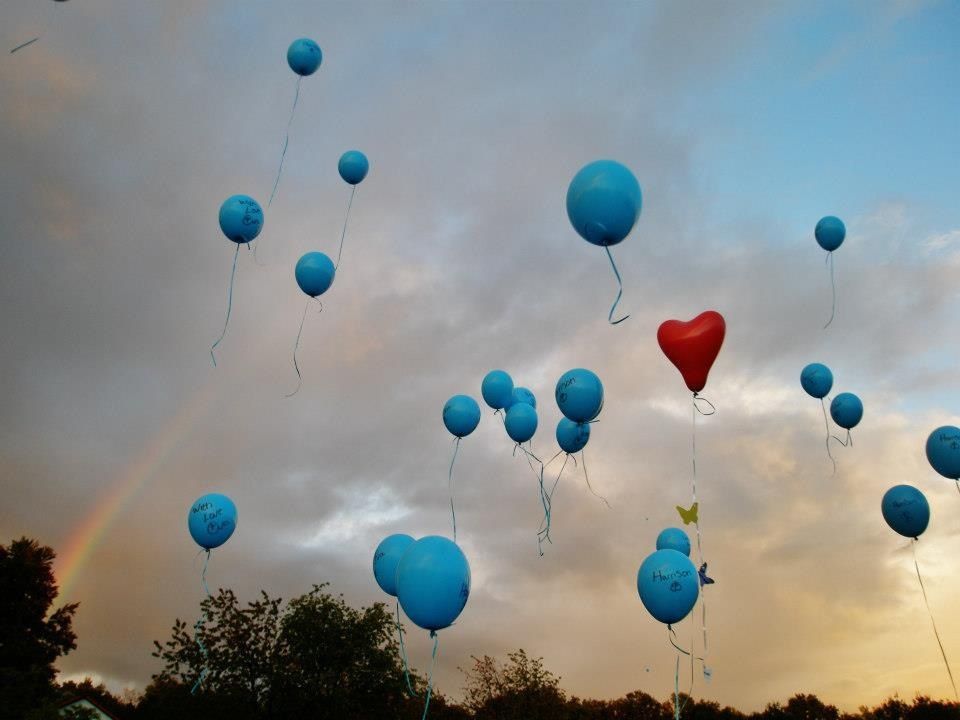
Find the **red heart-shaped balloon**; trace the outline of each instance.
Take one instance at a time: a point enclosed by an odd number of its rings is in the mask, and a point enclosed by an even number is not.
[[[708,374],[721,348],[725,334],[725,322],[723,316],[714,311],[705,311],[690,321],[669,320],[662,323],[657,332],[658,343],[666,356],[679,370],[688,388],[695,393],[703,389],[706,383]]]

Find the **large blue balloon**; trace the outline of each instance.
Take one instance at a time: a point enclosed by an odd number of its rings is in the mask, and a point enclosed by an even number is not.
[[[679,551],[671,549],[660,549],[646,558],[640,567],[637,578],[638,591],[643,604],[653,617],[662,623],[671,624],[678,622],[688,615],[696,603],[699,592],[699,577],[696,569],[690,559]]]
[[[259,235],[263,227],[264,217],[261,206],[251,197],[244,195],[233,195],[225,200],[221,206],[219,213],[219,223],[222,231],[229,240],[239,244],[249,243]]]
[[[861,400],[855,395],[851,393],[842,393],[833,398],[830,407],[830,412],[833,419],[836,424],[841,427],[849,430],[856,426],[862,418],[863,412],[863,406]]]
[[[929,505],[923,493],[915,487],[907,485],[896,485],[888,490],[883,497],[881,507],[882,513],[885,520],[894,531],[906,537],[917,538],[926,530],[930,517]]]
[[[575,230],[590,243],[601,246],[615,245],[625,239],[631,231],[641,211],[642,197],[640,186],[632,172],[622,164],[608,160],[599,160],[586,165],[573,178],[569,186],[566,201],[568,216]]]
[[[596,418],[603,406],[603,386],[598,376],[589,370],[583,369],[573,369],[563,374],[557,383],[555,391],[556,402],[563,415],[569,419],[578,423],[589,422]]]
[[[526,442],[533,437],[537,429],[538,421],[536,410],[529,404],[522,402],[518,402],[513,404],[507,412],[504,421],[507,434],[513,440],[518,443]]]
[[[933,431],[928,438],[926,445],[926,452],[927,458],[933,468],[940,474],[945,477],[956,480],[960,479],[960,428],[953,426],[942,426]]]
[[[443,409],[443,422],[450,433],[458,437],[465,437],[474,431],[478,425],[481,413],[478,403],[471,397],[464,395],[455,395],[446,402]]]
[[[367,157],[361,152],[356,150],[352,150],[344,153],[341,157],[338,164],[338,171],[344,181],[352,185],[356,185],[363,181],[369,170],[369,163]]]
[[[331,259],[325,254],[321,252],[310,252],[303,255],[296,264],[295,273],[297,284],[303,292],[311,297],[316,297],[326,292],[332,284],[335,274],[335,267]]]
[[[812,363],[805,366],[801,373],[800,379],[801,385],[805,392],[815,398],[821,399],[828,395],[833,386],[833,377],[832,373],[828,367],[820,363]]]
[[[682,529],[671,527],[663,530],[658,536],[656,540],[656,550],[670,549],[675,550],[689,557],[691,549],[690,539]]]
[[[211,550],[224,544],[232,536],[237,524],[237,509],[233,502],[226,496],[215,492],[201,497],[192,505],[188,515],[188,528],[192,537],[196,543],[206,550]]]
[[[454,622],[466,604],[470,594],[471,574],[467,560],[460,548],[448,538],[437,536],[427,536],[417,541],[407,549],[400,560],[396,574],[396,589],[400,604],[407,616],[420,627],[432,631],[446,628]]]
[[[481,393],[484,400],[490,407],[496,410],[502,409],[509,406],[511,402],[513,387],[513,381],[509,374],[501,370],[492,370],[484,377],[481,387]]]
[[[507,409],[517,403],[524,403],[536,408],[536,399],[533,393],[528,388],[522,387],[514,387],[511,394],[511,399]]]
[[[817,224],[815,230],[815,238],[817,242],[821,247],[829,252],[836,250],[844,242],[846,231],[844,223],[838,218],[834,216],[824,216]]]
[[[416,541],[411,536],[404,534],[395,534],[387,537],[380,543],[376,549],[373,560],[373,570],[376,581],[383,591],[392,596],[397,596],[396,583],[396,577],[397,567],[401,558],[406,551]]]
[[[585,423],[576,423],[566,418],[562,418],[559,422],[556,429],[556,437],[558,444],[563,451],[567,453],[573,454],[583,449],[588,442],[590,435],[590,425]]]
[[[288,49],[287,56],[288,63],[291,69],[300,76],[308,76],[313,74],[319,67],[322,61],[322,52],[319,46],[314,40],[307,38],[303,38],[293,41]]]

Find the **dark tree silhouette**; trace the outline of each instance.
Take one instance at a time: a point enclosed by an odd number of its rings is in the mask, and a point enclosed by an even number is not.
[[[58,592],[52,569],[55,554],[52,549],[25,537],[0,547],[0,718],[24,718],[31,712],[35,713],[58,698],[54,681],[56,674],[54,663],[61,656],[76,648],[76,637],[72,628],[72,619],[79,604],[67,604],[49,613]]]

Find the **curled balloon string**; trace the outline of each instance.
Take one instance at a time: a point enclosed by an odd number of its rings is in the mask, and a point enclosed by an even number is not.
[[[618,293],[608,315],[608,322],[612,325],[617,325],[630,317],[629,314],[613,321],[613,316],[617,306],[622,297],[623,291],[622,281],[618,270],[616,266],[609,248],[609,246],[604,246],[612,268],[618,283]]]
[[[315,298],[309,298],[306,303],[296,339],[293,354],[293,364],[298,377],[297,388],[284,397],[291,397],[297,393],[300,389],[302,384],[302,376],[298,364],[297,357],[297,353],[299,346],[305,319],[310,306],[310,302],[314,301],[318,303],[321,313],[322,311],[322,303]]]
[[[566,465],[571,455],[567,453],[556,478],[547,497],[548,502],[552,507],[552,500],[553,496]],[[544,530],[544,525],[542,521],[540,528],[540,532]]]
[[[452,526],[454,543],[457,539],[456,520],[453,497],[452,478],[453,469],[459,448],[461,438],[458,435],[455,439],[453,455],[450,464],[448,472],[448,486],[450,498],[450,503],[452,518]]]
[[[335,269],[339,267],[348,223],[353,200],[357,189],[357,185],[353,185],[349,200],[341,237]]]
[[[913,551],[913,557],[918,579],[924,600],[939,647],[955,696],[960,699],[951,669],[943,646],[937,628],[932,611],[930,607],[927,595],[920,571],[916,553],[917,537],[910,543]]]
[[[195,694],[202,684],[207,676],[209,671],[207,665],[209,658],[209,653],[205,645],[202,640],[201,633],[204,623],[207,618],[207,611],[204,610],[194,625],[195,635],[195,640],[200,650],[204,660],[204,665],[197,679],[191,689],[191,694]],[[206,555],[201,575],[201,583],[208,600],[213,600],[207,584],[206,577],[211,551],[208,548]]]
[[[668,624],[668,639],[672,646],[677,650],[677,654],[675,672],[675,718],[679,716],[688,701],[692,698],[692,694],[694,683],[694,666],[695,660],[699,660],[704,663],[704,659],[694,654],[692,648],[689,652],[677,644],[677,636],[672,624]],[[683,704],[677,707],[679,691],[679,673],[680,653],[689,657],[691,661],[690,688],[687,697]]]
[[[253,258],[255,264],[260,267],[265,267],[267,263],[263,263],[259,261],[257,252],[258,250],[259,243],[255,241],[251,242],[247,244],[248,251],[251,251]]]
[[[289,137],[295,110],[297,106],[300,92],[301,84],[303,76],[298,75],[295,98],[291,111],[286,131],[285,141],[283,147],[278,170],[274,185],[268,203],[268,208],[270,207],[277,191],[282,171],[284,161],[287,151],[289,143]]]
[[[610,509],[613,509],[605,497],[594,491],[590,482],[585,457],[585,450],[581,452],[581,458],[584,470],[584,474],[588,490],[596,497],[603,501],[606,506]],[[576,459],[574,456],[574,461],[576,465]]]
[[[836,289],[834,275],[833,251],[827,253],[825,264],[829,265],[829,269],[832,292],[832,304],[830,317],[823,329],[827,329],[833,321],[835,316],[836,302]]]
[[[47,14],[43,29],[39,35],[21,44],[10,50],[10,54],[13,54],[20,50],[25,48],[40,40],[50,29],[52,22],[54,11],[52,7]],[[51,5],[55,5],[58,3],[51,3]]]
[[[716,408],[709,400],[699,397],[697,392],[693,392],[692,405],[692,430],[691,437],[692,459],[692,499],[694,504],[698,503],[696,484],[697,475],[696,460],[696,418],[698,413],[706,416],[716,413]],[[708,653],[708,640],[706,622],[706,606],[705,593],[703,589],[699,594],[698,600],[702,608],[701,627],[703,642],[703,650],[705,657]],[[699,520],[700,516],[699,511],[694,520],[696,531],[697,547],[700,567],[704,565],[704,554],[702,548],[702,534]],[[706,403],[710,408],[710,412],[705,413],[698,405],[698,401]],[[707,673],[706,666],[706,660],[702,659],[705,674]]]
[[[411,685],[408,661],[403,636],[403,631],[399,611],[399,602],[397,599],[396,604],[396,616],[397,620],[396,625],[399,638],[399,642],[403,664],[404,674],[408,692],[411,697],[419,697]]]
[[[430,635],[434,640],[431,662],[428,678],[428,682],[425,706],[421,720],[426,720],[432,693],[433,675],[438,647],[439,638],[435,631],[431,631]]]
[[[831,435],[824,397],[821,397],[821,404],[825,425],[826,433],[825,444],[828,456],[832,463],[833,469],[832,476],[835,476],[836,472],[836,462],[832,454],[830,447],[830,441]]]
[[[228,293],[228,307],[224,327],[220,337],[215,341],[210,350],[211,358],[215,368],[217,365],[214,350],[224,338],[227,330],[232,308],[232,296],[238,256],[240,247],[240,244],[237,244],[233,261]]]
[[[831,435],[828,439],[828,444],[831,439],[837,442],[844,447],[848,447],[852,446],[852,436],[848,428],[845,440],[835,435]]]
[[[38,36],[26,42],[21,44],[10,50],[10,54],[16,53],[17,51],[22,49],[32,44],[40,39],[40,36]]]
[[[700,415],[709,416],[716,413],[716,408],[712,403],[712,402],[705,398],[700,396],[697,392],[693,392],[693,401],[695,409]],[[709,407],[709,411],[704,411],[699,405],[699,403],[703,403]]]
[[[543,478],[545,465],[535,454],[525,448],[519,443],[515,443],[514,456],[518,448],[525,454],[528,464],[533,472],[538,477],[541,500],[544,510],[544,518],[538,531],[538,549],[540,556],[544,556],[542,545],[544,541],[553,542],[550,537],[551,519],[551,512],[550,499],[546,491]],[[540,465],[540,469],[539,474],[533,467],[531,459]]]

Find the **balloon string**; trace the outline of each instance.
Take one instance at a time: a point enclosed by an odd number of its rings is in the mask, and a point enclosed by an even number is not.
[[[552,539],[550,538],[551,520],[551,512],[550,499],[546,491],[543,478],[545,464],[534,454],[519,443],[515,443],[514,455],[518,447],[525,454],[527,461],[535,475],[538,476],[541,500],[544,510],[544,518],[538,530],[538,549],[540,556],[544,555],[542,545],[545,540],[552,544]],[[531,459],[540,465],[540,469],[539,474],[532,466]]]
[[[622,281],[618,270],[616,266],[609,248],[609,246],[604,246],[617,281],[618,283],[618,293],[608,315],[608,322],[612,325],[616,325],[622,322],[628,318],[629,314],[622,317],[617,320],[613,320],[613,315],[619,302],[620,302],[623,292]]]
[[[297,106],[299,97],[301,84],[303,76],[298,76],[295,98],[290,114],[286,131],[285,141],[283,146],[280,163],[275,181],[268,203],[269,208],[276,194],[282,171],[284,161],[287,151],[289,143],[289,137],[295,110]]]
[[[322,311],[322,304],[315,298],[309,298],[306,303],[296,339],[293,355],[293,364],[298,377],[298,381],[296,389],[284,397],[291,397],[297,393],[300,389],[302,384],[302,376],[298,364],[297,357],[297,353],[299,346],[305,320],[309,307],[311,301],[316,301],[319,305],[321,313]]]
[[[209,658],[209,654],[200,634],[207,616],[207,612],[205,609],[201,614],[194,626],[195,634],[195,640],[200,650],[204,660],[204,665],[197,679],[191,689],[191,694],[195,694],[202,684],[207,676],[209,671],[207,665]],[[201,575],[201,583],[208,600],[213,600],[207,584],[206,577],[211,551],[207,548],[204,564]]]
[[[548,461],[546,462],[544,466],[545,468],[550,466],[556,458],[560,456],[564,451],[561,449]]]
[[[692,432],[691,436],[692,442],[692,503],[698,504],[696,482],[697,478],[696,457],[696,420],[697,414],[705,415],[711,415],[716,412],[716,408],[709,400],[699,397],[697,392],[694,392],[692,402]],[[708,655],[708,640],[706,622],[706,611],[705,586],[703,586],[698,598],[701,605],[701,627],[703,639],[703,648],[704,656]],[[702,547],[702,537],[700,523],[700,513],[698,512],[694,520],[696,531],[699,564],[702,568],[705,562]],[[710,412],[705,413],[698,405],[698,401],[706,403],[710,408]],[[701,658],[705,676],[709,675],[705,659]]]
[[[335,269],[338,269],[340,263],[344,241],[353,200],[357,189],[357,185],[353,185],[349,200],[341,237],[336,266]]]
[[[21,44],[10,50],[10,55],[38,41],[50,30],[55,12],[52,7],[51,7],[47,14],[45,22],[40,34],[28,41]],[[51,5],[55,5],[55,3],[51,3]]]
[[[433,673],[437,654],[439,638],[434,630],[430,634],[434,641],[431,663],[428,678],[428,685],[426,695],[426,700],[423,714],[421,720],[426,720],[432,693]]]
[[[403,636],[403,631],[399,613],[399,603],[397,599],[396,604],[396,616],[397,620],[396,625],[399,637],[399,642],[403,663],[404,674],[408,692],[411,697],[419,697],[411,685],[408,661]]]
[[[836,472],[836,462],[832,454],[830,447],[830,442],[831,434],[829,424],[824,398],[821,396],[821,404],[825,425],[826,434],[825,443],[827,454],[832,463],[833,469],[831,477],[835,476]]]
[[[931,622],[945,665],[955,696],[960,699],[951,669],[937,629],[920,571],[916,551],[917,540],[915,537],[911,544],[915,566],[919,583],[921,588],[926,607],[931,620]]]
[[[955,480],[956,488],[957,486],[958,493],[960,493],[960,480]]]
[[[236,247],[231,274],[228,293],[228,307],[224,327],[220,337],[215,342],[211,347],[210,352],[214,367],[217,366],[214,350],[220,343],[224,339],[231,313],[232,307],[232,296],[238,256],[240,247],[239,242]]]
[[[848,447],[852,446],[852,436],[848,428],[847,433],[845,440],[835,435],[831,435],[828,439],[828,444],[831,439],[837,442],[844,447]]]
[[[830,317],[824,328],[825,330],[830,326],[834,319],[836,307],[836,289],[834,277],[833,251],[827,253],[827,257],[825,263],[829,265],[830,278],[832,290],[832,304]]]
[[[454,505],[452,482],[452,472],[459,448],[461,438],[458,436],[455,440],[454,451],[449,468],[448,475],[448,486],[450,498],[450,503],[452,518],[452,526],[454,543],[457,539],[456,520]]]
[[[677,658],[675,672],[675,708],[676,718],[680,714],[688,701],[692,698],[692,694],[694,682],[694,659],[703,661],[705,659],[694,655],[693,651],[687,651],[676,643],[676,633],[671,624],[668,624],[668,639],[673,647],[677,650]],[[677,703],[679,691],[679,665],[681,653],[691,658],[690,690],[687,699],[677,710]]]
[[[547,497],[548,502],[551,506],[553,496],[566,465],[571,455],[568,453],[564,459],[559,472]],[[540,531],[543,531],[544,527],[543,522],[541,522]]]
[[[595,496],[603,501],[606,506],[610,509],[612,508],[606,498],[594,491],[590,482],[585,459],[585,450],[581,452],[581,458],[584,470],[584,474],[588,490]],[[576,462],[575,457],[573,462]]]
[[[258,250],[259,242],[255,241],[251,241],[251,242],[247,244],[248,250],[252,252],[253,259],[255,264],[260,267],[265,267],[266,263],[260,262],[258,258]]]

